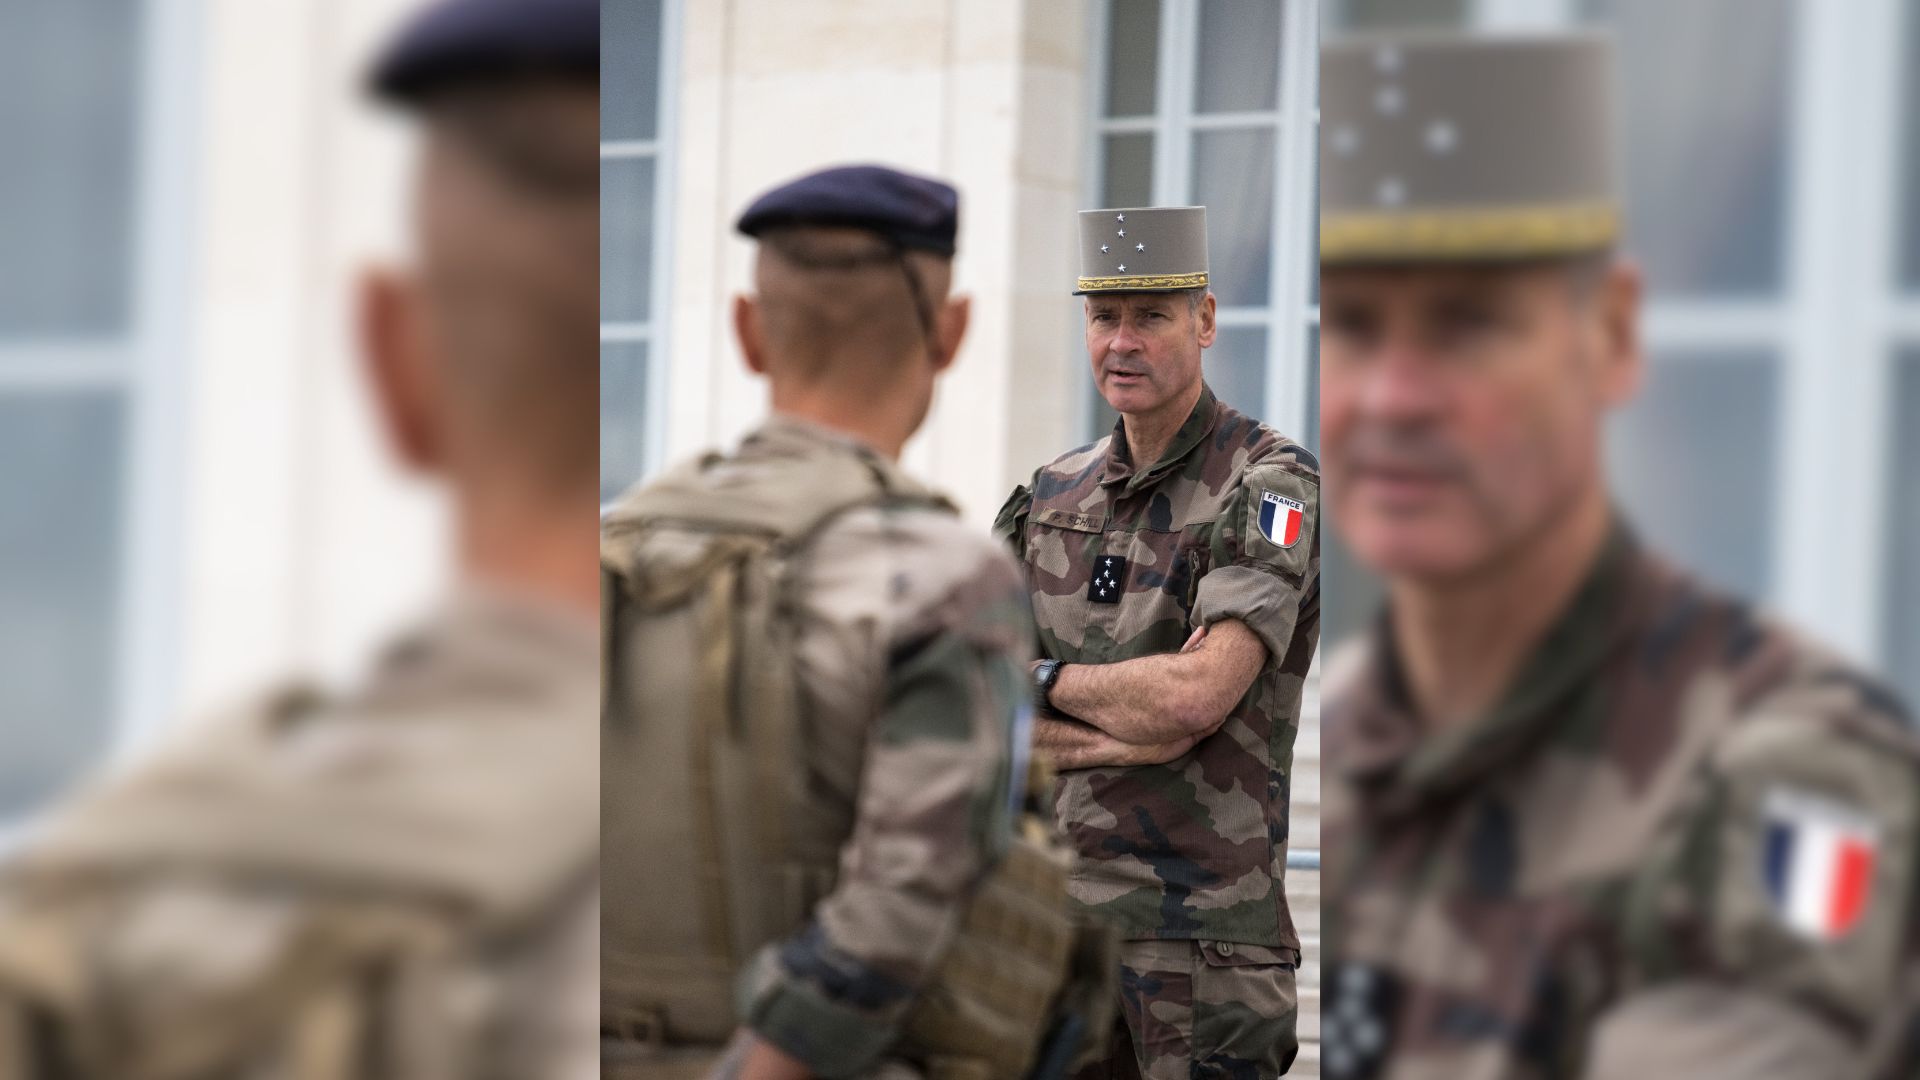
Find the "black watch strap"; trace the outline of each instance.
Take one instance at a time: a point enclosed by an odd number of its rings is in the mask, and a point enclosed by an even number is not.
[[[1039,662],[1034,669],[1034,702],[1037,710],[1044,714],[1052,714],[1057,711],[1050,704],[1050,694],[1058,680],[1060,671],[1065,665],[1059,660],[1047,659]]]

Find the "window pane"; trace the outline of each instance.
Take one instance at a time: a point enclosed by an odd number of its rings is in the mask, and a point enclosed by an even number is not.
[[[1908,349],[1900,356],[1895,373],[1895,413],[1888,471],[1891,485],[1886,552],[1886,663],[1882,669],[1889,672],[1910,703],[1920,703],[1920,544],[1915,543],[1920,534],[1920,451],[1920,349]]]
[[[78,772],[101,757],[110,739],[117,660],[124,412],[116,391],[44,395],[10,394],[0,400],[0,523],[0,637],[0,821],[13,818],[66,787]]]
[[[0,336],[116,336],[129,324],[132,209],[135,160],[133,84],[143,66],[136,46],[141,34],[141,10],[134,0],[95,0],[63,3],[0,4],[0,145],[5,147],[0,175]]]
[[[601,22],[602,140],[646,140],[657,136],[661,58],[661,0],[601,0]]]
[[[1901,285],[1908,291],[1920,291],[1920,12],[1910,8],[1904,15],[1905,25],[1903,84],[1899,107],[1902,150],[1901,177],[1904,181],[1899,187],[1901,225],[1898,240]]]
[[[1607,447],[1614,494],[1620,506],[1648,542],[1698,575],[1749,598],[1764,599],[1769,575],[1776,492],[1773,458],[1777,427],[1777,364],[1771,356],[1749,352],[1726,352],[1654,359],[1639,400],[1616,418]]]
[[[1624,130],[1630,251],[1645,264],[1653,290],[1669,295],[1770,295],[1781,290],[1786,204],[1792,11],[1786,0],[1592,0],[1591,11],[1617,31]]]
[[[651,157],[604,160],[601,166],[601,320],[607,322],[641,322],[649,319],[653,255],[654,161]]]
[[[1307,333],[1307,364],[1306,417],[1305,430],[1299,435],[1299,441],[1317,456],[1320,452],[1319,436],[1320,424],[1319,393],[1320,389],[1319,340],[1319,326],[1309,326]]]
[[[1199,14],[1199,51],[1196,60],[1196,109],[1201,112],[1273,110],[1277,104],[1279,61],[1281,49],[1281,4],[1273,0],[1203,0]]]
[[[602,342],[600,368],[601,390],[600,399],[601,480],[600,496],[603,503],[612,500],[636,481],[640,475],[646,438],[645,423],[647,412],[647,345],[642,342]]]
[[[1362,565],[1344,543],[1335,509],[1323,499],[1322,506],[1322,656],[1329,656],[1341,644],[1366,631],[1383,608],[1386,592],[1383,581]]]
[[[1313,164],[1312,175],[1313,190],[1315,194],[1311,244],[1306,254],[1311,264],[1308,272],[1309,290],[1308,303],[1316,307],[1320,302],[1319,285],[1319,224],[1318,201],[1319,184],[1318,163],[1318,138],[1310,141]]]
[[[1220,327],[1214,346],[1203,353],[1203,366],[1207,383],[1219,398],[1242,413],[1264,421],[1268,415],[1266,398],[1267,346],[1268,335],[1265,327]]]
[[[1194,133],[1193,170],[1193,202],[1207,207],[1211,286],[1223,305],[1264,307],[1269,304],[1273,214],[1276,200],[1274,178],[1276,152],[1275,131],[1271,128],[1241,130],[1203,131]]]
[[[1465,25],[1468,17],[1470,0],[1330,0],[1327,23],[1330,29],[1351,30],[1401,28],[1458,28]]]
[[[1155,111],[1160,10],[1159,0],[1113,0],[1109,6],[1106,116],[1148,115]]]
[[[1152,205],[1153,136],[1148,134],[1107,135],[1103,140],[1105,152],[1102,207],[1142,207]]]

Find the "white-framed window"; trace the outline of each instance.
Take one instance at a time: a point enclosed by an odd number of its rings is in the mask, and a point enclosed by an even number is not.
[[[1318,26],[1315,0],[1104,0],[1092,9],[1090,169],[1085,206],[1206,205],[1208,212],[1210,272],[1219,307],[1219,336],[1203,360],[1209,384],[1222,399],[1305,443],[1317,447],[1317,192],[1315,178]],[[1087,380],[1087,437],[1103,436],[1116,418]]]
[[[1880,399],[1864,441],[1881,447],[1884,457],[1884,509],[1879,515],[1881,546],[1873,568],[1881,573],[1885,588],[1877,592],[1881,605],[1878,628],[1884,663],[1912,707],[1920,711],[1920,11],[1888,0],[1867,15],[1871,23],[1856,30],[1863,40],[1896,43],[1897,53],[1889,58],[1883,50],[1867,74],[1878,93],[1870,117],[1893,133],[1882,148],[1887,157],[1870,159],[1866,167],[1893,165],[1878,169],[1887,189],[1881,195],[1890,206],[1885,217],[1873,222],[1889,250],[1879,253],[1886,299],[1874,330],[1881,342],[1860,397]]]
[[[26,0],[0,7],[0,135],[7,152],[0,182],[0,392],[0,834],[73,782],[77,775],[159,727],[170,684],[169,629],[180,497],[179,406],[184,373],[181,308],[185,280],[193,40],[198,13],[192,0]]]
[[[1616,35],[1628,229],[1624,250],[1647,274],[1648,383],[1610,431],[1609,464],[1617,499],[1650,542],[1706,578],[1760,602],[1860,660],[1879,666],[1913,698],[1920,698],[1920,571],[1913,560],[1920,523],[1920,288],[1920,100],[1920,16],[1898,0],[1834,4],[1803,0],[1338,0],[1329,7],[1330,28],[1449,25],[1497,31],[1590,24]]]
[[[658,465],[664,438],[668,243],[671,206],[673,98],[679,0],[603,0],[601,47],[601,499],[607,502]]]

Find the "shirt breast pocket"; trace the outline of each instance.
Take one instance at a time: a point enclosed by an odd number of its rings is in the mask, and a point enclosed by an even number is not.
[[[1026,532],[1026,563],[1031,586],[1034,617],[1048,650],[1058,659],[1088,661],[1100,659],[1087,654],[1087,629],[1100,612],[1112,610],[1112,605],[1093,605],[1090,597],[1096,587],[1095,578],[1107,552],[1104,514],[1078,513],[1050,507],[1036,507],[1029,516]]]

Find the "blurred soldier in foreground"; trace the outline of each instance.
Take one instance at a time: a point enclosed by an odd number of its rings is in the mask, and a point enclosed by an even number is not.
[[[1060,769],[1054,811],[1082,856],[1072,885],[1076,901],[1118,924],[1123,935],[1121,1009],[1125,1021],[1104,1061],[1084,1077],[1271,1077],[1285,1071],[1296,1053],[1298,941],[1283,890],[1292,758],[1303,688],[1318,639],[1318,479],[1315,458],[1299,445],[1217,400],[1202,379],[1202,352],[1214,341],[1216,300],[1208,288],[1204,207],[1084,211],[1079,218],[1086,340],[1096,386],[1121,417],[1111,435],[1044,466],[1005,502],[995,529],[1024,558],[1044,659],[1033,668],[1037,745]]]
[[[603,742],[605,920],[603,1002],[608,1077],[916,1077],[994,1080],[1060,1075],[1084,1044],[1105,1038],[1099,1012],[1111,991],[1110,952],[1077,930],[1064,885],[1069,852],[1016,813],[1028,786],[1023,676],[1032,629],[1016,566],[988,539],[961,526],[949,504],[901,472],[895,460],[929,409],[936,377],[952,362],[968,322],[967,300],[948,298],[959,205],[949,185],[868,165],[813,173],[761,196],[740,219],[739,230],[759,241],[752,294],[735,300],[735,329],[748,366],[770,380],[774,414],[731,455],[708,454],[627,495],[606,522],[603,544],[607,687]]]
[[[591,552],[596,524],[597,5],[591,0],[455,0],[424,13],[376,68],[376,90],[422,119],[417,271],[372,274],[363,291],[366,353],[380,419],[401,462],[447,482],[456,512],[461,586],[442,608],[395,644],[359,691],[334,699],[293,688],[190,730],[171,750],[91,789],[52,815],[0,873],[0,1077],[108,1080],[454,1080],[594,1077],[597,898],[595,578]]]
[[[1821,1079],[1915,1076],[1920,1026],[1914,864],[1920,845],[1920,757],[1897,702],[1859,671],[1688,578],[1642,547],[1607,491],[1600,452],[1604,416],[1634,393],[1642,372],[1638,272],[1617,258],[1609,48],[1603,38],[1476,39],[1360,39],[1327,46],[1322,63],[1323,410],[1328,489],[1341,531],[1359,560],[1386,577],[1391,600],[1373,635],[1330,665],[1326,694],[1325,907],[1329,964],[1322,1012],[1326,1077]]]

